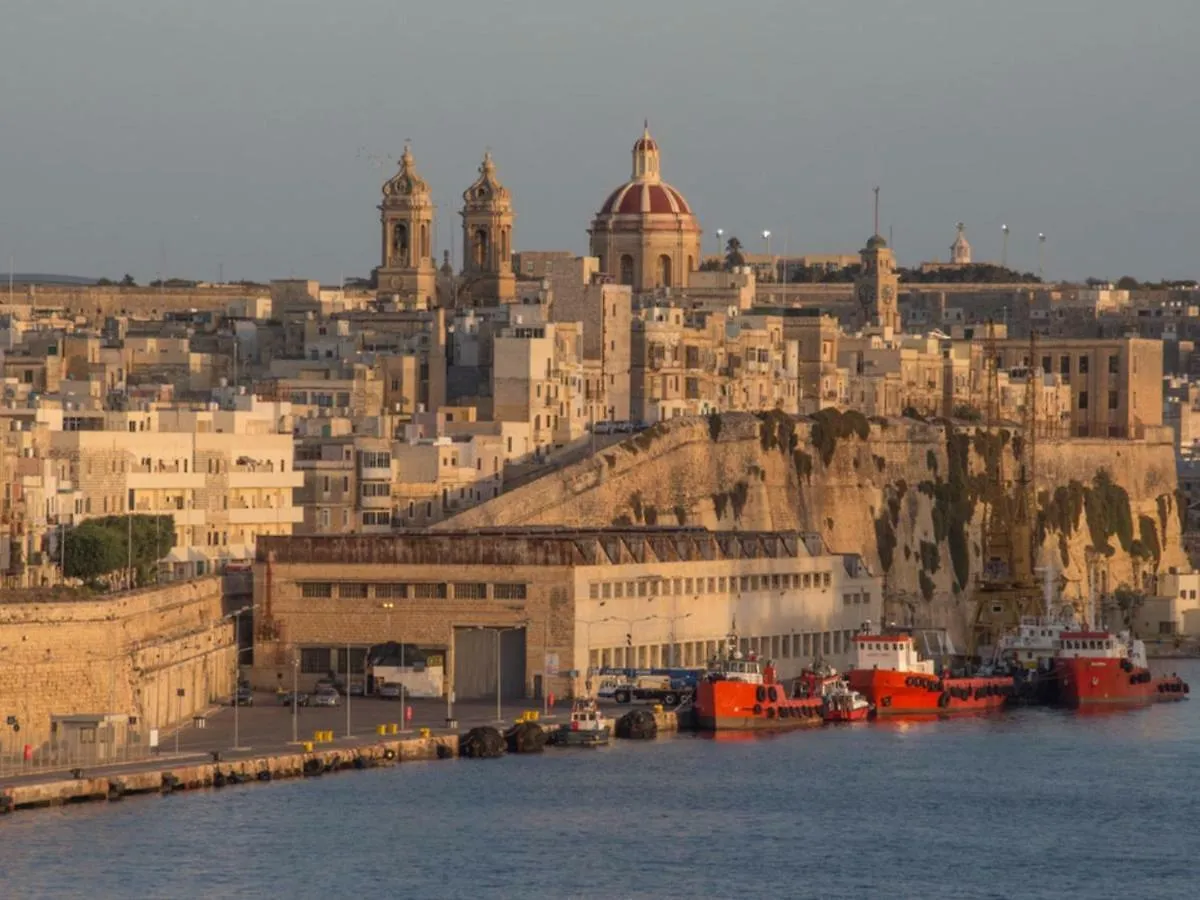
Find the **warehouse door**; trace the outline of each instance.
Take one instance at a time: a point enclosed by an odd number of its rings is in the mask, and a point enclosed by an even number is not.
[[[495,698],[497,673],[496,656],[496,629],[455,628],[454,681],[456,698],[460,700]],[[501,696],[507,700],[526,697],[526,642],[524,629],[500,631],[501,666]]]

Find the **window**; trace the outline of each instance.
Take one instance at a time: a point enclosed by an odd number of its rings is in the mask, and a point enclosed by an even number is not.
[[[420,583],[413,585],[415,599],[446,599],[447,595],[447,585],[444,583]]]
[[[589,599],[599,599],[599,583],[591,583],[589,586]]]
[[[831,583],[831,572],[824,572],[822,578],[822,586],[826,588],[830,587]]]
[[[367,587],[366,583],[349,582],[339,584],[338,589],[339,598],[344,599],[366,599],[367,595]]]
[[[361,489],[362,497],[385,497],[390,495],[390,483],[379,481],[362,482]]]
[[[1078,370],[1080,374],[1088,374],[1089,370],[1089,357],[1085,355],[1081,355],[1078,360]]]
[[[1043,372],[1049,374],[1052,370],[1052,357],[1048,355],[1042,357],[1041,365]]]
[[[1117,410],[1119,407],[1119,393],[1115,390],[1110,390],[1108,393],[1108,410]]]
[[[527,597],[527,585],[523,583],[498,583],[493,585],[493,598],[497,600],[525,600]]]
[[[331,669],[331,653],[329,648],[301,648],[300,669],[304,674],[327,674]]]
[[[362,514],[362,522],[364,526],[385,526],[390,525],[390,513],[387,511],[364,511]]]
[[[301,582],[301,593],[303,598],[310,599],[317,599],[332,598],[332,584],[323,582]]]
[[[625,586],[623,582],[616,582],[613,587],[613,598],[620,599],[624,597],[624,588]]]
[[[1060,374],[1069,377],[1071,371],[1070,362],[1070,358],[1067,354],[1060,357]]]
[[[1120,374],[1120,357],[1116,354],[1111,354],[1108,359],[1108,370],[1109,374],[1116,375]]]
[[[602,597],[605,599],[612,599],[612,583],[606,582],[602,584]]]
[[[1088,402],[1089,400],[1087,391],[1080,391],[1078,399],[1078,407],[1080,410],[1084,410],[1088,409]]]
[[[487,585],[484,583],[454,583],[454,595],[455,599],[475,600],[487,600]]]
[[[376,599],[405,599],[408,595],[408,585],[405,583],[380,583],[375,585],[374,590],[374,595]]]
[[[359,455],[360,457],[360,464],[362,468],[390,468],[390,453],[386,452],[361,451]]]
[[[725,593],[727,590],[727,578],[723,576],[718,578],[718,591],[721,593]]]

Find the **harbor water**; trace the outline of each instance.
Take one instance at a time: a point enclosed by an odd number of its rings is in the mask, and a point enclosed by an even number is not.
[[[308,779],[31,812],[0,819],[0,892],[4,897],[289,898],[671,897],[820,898],[1189,898],[1197,896],[1194,856],[1200,812],[1200,704],[1188,701],[1100,715],[1031,708],[963,720],[844,726],[747,739],[682,736],[654,742],[621,742],[599,750],[548,750],[545,755],[422,763]],[[1200,662],[1177,662],[1165,667],[1200,685]]]

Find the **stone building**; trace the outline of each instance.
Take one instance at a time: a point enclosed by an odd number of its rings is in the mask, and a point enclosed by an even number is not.
[[[902,329],[899,307],[899,278],[894,254],[883,237],[877,233],[870,237],[861,253],[861,271],[855,282],[856,297],[863,311],[863,320],[866,324],[898,335]]]
[[[376,272],[378,288],[381,294],[396,294],[431,306],[435,302],[437,271],[433,256],[434,207],[429,186],[416,172],[415,163],[410,147],[406,144],[398,172],[382,186],[383,199],[379,207],[381,215],[381,262]]]
[[[495,696],[498,644],[504,695],[520,698],[539,693],[543,682],[559,697],[585,692],[589,669],[605,666],[702,666],[734,629],[746,649],[776,660],[781,677],[793,676],[817,656],[841,666],[851,657],[851,636],[866,619],[879,620],[882,600],[880,580],[868,572],[859,557],[829,553],[818,536],[791,532],[710,532],[698,529],[577,530],[550,528],[512,528],[501,531],[407,532],[384,536],[283,538],[261,542],[255,569],[255,600],[261,612],[255,647],[255,683],[268,688],[297,660],[303,685],[348,665],[354,676],[364,647],[395,640],[445,658],[449,689],[460,699]]]
[[[699,267],[702,230],[683,195],[661,179],[659,145],[649,134],[648,125],[634,145],[631,179],[609,194],[593,221],[589,231],[591,254],[600,260],[600,271],[618,283],[631,286],[635,292],[650,291],[660,287],[686,287],[692,272]]]
[[[477,306],[509,302],[515,295],[515,278],[512,267],[512,230],[514,216],[510,192],[498,180],[490,151],[485,153],[477,179],[463,194],[464,205],[461,212],[463,233],[463,279],[473,301]]]

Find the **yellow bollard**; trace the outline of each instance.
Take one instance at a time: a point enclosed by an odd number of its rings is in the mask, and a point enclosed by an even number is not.
[[[420,734],[421,738],[426,739],[431,738],[431,729],[427,727],[420,728]]]
[[[313,743],[320,743],[323,739],[323,731],[315,730],[313,734]]]
[[[382,724],[377,725],[377,734],[382,736],[387,734],[387,726]]]
[[[313,752],[313,742],[306,741],[302,744],[304,752],[309,753]]]
[[[325,738],[326,742],[332,742],[334,739],[334,732],[331,730],[327,730],[325,733]]]
[[[388,726],[388,733],[393,735],[398,733],[398,723],[390,723]]]
[[[657,704],[653,706],[653,711],[657,714],[663,713],[664,709],[661,704]]]

